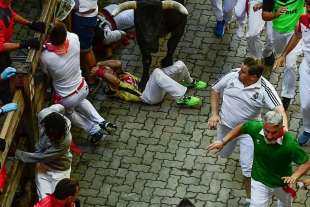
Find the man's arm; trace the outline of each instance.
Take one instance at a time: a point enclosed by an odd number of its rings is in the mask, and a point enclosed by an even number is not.
[[[283,50],[281,54],[277,59],[274,65],[274,67],[275,69],[280,67],[284,65],[286,61],[286,57],[296,46],[299,42],[302,37],[302,36],[301,32],[295,31],[295,32],[291,38],[289,42],[286,46],[284,50]],[[295,29],[298,30],[298,29],[299,28]]]
[[[213,150],[215,149],[219,151],[222,150],[225,145],[237,137],[241,135],[241,129],[243,125],[243,123],[241,123],[229,132],[227,133],[225,137],[224,137],[222,142],[220,141],[216,141],[208,146],[207,149],[208,151]]]
[[[18,23],[23,25],[27,25],[31,24],[31,21],[28,20],[16,13],[15,17],[15,21]]]
[[[307,161],[307,162],[299,166],[291,176],[283,177],[282,178],[284,181],[284,183],[291,184],[296,183],[297,180],[302,176],[307,173],[307,172],[310,168],[310,160]]]
[[[271,21],[277,18],[283,14],[287,11],[287,8],[285,7],[281,7],[277,9],[278,10],[274,12],[273,10],[274,6],[274,0],[263,0],[263,6],[262,19],[265,21]]]
[[[262,13],[262,19],[265,21],[271,21],[277,18],[283,14],[284,14],[288,11],[286,7],[280,7],[276,12],[272,12],[264,11]]]
[[[32,152],[27,152],[20,150],[16,150],[15,155],[15,157],[16,159],[26,163],[34,163],[41,162],[45,163],[55,159],[55,157],[56,157],[63,154],[63,149],[60,148],[58,149],[54,147],[46,150],[42,152],[36,152],[30,153]]]
[[[288,131],[288,121],[286,113],[284,108],[283,105],[278,105],[280,106],[276,106],[274,109],[280,113],[281,113],[281,114],[283,118],[283,125],[286,131]]]
[[[224,91],[231,79],[235,78],[236,76],[236,72],[230,72],[217,81],[212,87],[211,96],[211,115],[208,121],[208,128],[212,129],[216,129],[217,126],[220,121],[219,110],[220,94]]]
[[[212,90],[211,95],[211,116],[208,121],[208,128],[212,129],[216,129],[217,126],[220,121],[219,110],[220,92],[218,92],[214,90]]]
[[[98,67],[93,67],[91,71],[91,74],[103,78],[116,89],[119,88],[120,82],[119,78],[115,75],[113,73],[109,72],[109,71],[113,70],[108,66],[100,66]]]
[[[302,37],[302,34],[301,33],[296,31],[291,38],[289,42],[285,48],[281,55],[282,56],[286,57],[296,46],[299,42]]]

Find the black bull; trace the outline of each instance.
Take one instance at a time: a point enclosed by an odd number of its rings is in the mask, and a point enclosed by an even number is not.
[[[164,36],[170,33],[171,35],[167,43],[167,53],[165,57],[161,60],[161,66],[165,67],[169,66],[173,64],[173,55],[178,44],[184,32],[187,21],[187,16],[176,9],[162,9],[162,4],[161,0],[137,0],[137,7],[134,13],[134,20],[137,40],[142,56],[143,72],[139,86],[139,88],[144,89],[147,82],[149,78],[149,70],[152,60],[151,52],[152,53],[158,52],[159,46],[159,38]],[[184,5],[184,0],[176,0],[183,5]]]

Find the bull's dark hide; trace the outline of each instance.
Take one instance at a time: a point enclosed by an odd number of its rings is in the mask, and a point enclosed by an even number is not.
[[[166,67],[173,64],[173,55],[178,43],[183,35],[187,20],[187,16],[183,14],[176,10],[171,9],[167,10],[162,10],[161,1],[159,0],[137,0],[137,8],[135,11],[135,25],[137,37],[137,41],[141,51],[142,56],[143,68],[143,74],[139,86],[140,88],[144,88],[149,77],[149,70],[152,60],[151,53],[157,52],[159,47],[159,38],[171,32],[171,36],[167,43],[167,52],[166,57],[162,59],[161,64],[162,67]],[[184,0],[177,0],[178,3],[184,4]]]

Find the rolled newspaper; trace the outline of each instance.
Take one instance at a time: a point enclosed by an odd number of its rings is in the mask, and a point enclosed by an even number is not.
[[[56,10],[56,14],[55,16],[57,20],[62,21],[66,18],[75,6],[75,1],[73,0],[58,0],[58,6]]]

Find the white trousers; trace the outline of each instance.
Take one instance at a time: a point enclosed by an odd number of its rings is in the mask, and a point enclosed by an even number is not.
[[[272,195],[276,196],[278,200],[277,205],[279,207],[290,207],[292,206],[291,195],[283,190],[282,187],[276,188],[271,188],[265,185],[264,184],[253,179],[251,179],[251,200],[250,207],[267,207],[269,203],[269,201],[272,196]]]
[[[63,99],[60,103],[61,104],[66,108],[66,115],[75,126],[81,128],[88,133],[92,135],[93,134],[99,131],[100,129],[99,123],[103,122],[104,120],[94,107],[86,98],[89,92],[89,90],[86,82],[85,81],[83,88],[72,95],[68,97]]]
[[[46,196],[48,194],[50,194],[54,192],[56,186],[59,181],[65,178],[70,178],[71,168],[68,168],[70,169],[64,171],[50,170],[51,169],[44,171],[37,171],[35,177],[35,181],[37,189],[37,191],[39,199],[40,200]]]
[[[301,110],[303,117],[303,123],[304,131],[305,131],[310,133],[310,68],[306,61],[306,58],[304,58],[299,68],[300,80],[299,84],[300,90],[300,94]]]
[[[253,0],[249,2],[249,9],[248,18],[247,31],[246,35],[249,54],[255,58],[258,59],[272,55],[273,49],[272,40],[273,42],[272,33],[272,21],[265,22],[262,18],[262,10],[254,12],[253,7],[256,4],[260,2]],[[246,7],[246,0],[238,0],[235,7],[235,15],[240,25],[245,25]],[[265,27],[266,33],[266,37],[265,48],[260,36]]]
[[[212,10],[213,10],[216,17],[216,20],[219,21],[226,20],[224,21],[228,22],[231,20],[233,12],[233,10],[237,0],[211,0]]]
[[[220,155],[222,158],[226,158],[230,156],[234,150],[236,145],[239,140],[240,144],[240,162],[242,173],[245,177],[251,177],[251,172],[253,159],[254,147],[252,139],[249,135],[245,134],[242,135],[225,145],[225,147],[221,150]],[[220,124],[217,128],[217,139],[221,141],[223,141],[224,136],[230,131],[233,129],[223,124]]]
[[[181,61],[177,61],[171,66],[161,69],[156,68],[152,73],[141,96],[141,100],[148,104],[155,104],[160,103],[163,99],[166,93],[167,93],[176,99],[182,97],[185,93],[187,89],[186,87],[182,85],[177,82],[183,80],[189,83],[193,81],[185,64]]]
[[[234,8],[235,14],[237,20],[240,25],[243,25],[245,20],[246,14],[246,1],[248,0],[237,0],[236,4]]]
[[[295,95],[295,88],[296,80],[295,73],[296,63],[298,55],[300,55],[302,51],[302,41],[300,41],[296,47],[287,55],[286,59],[286,63],[284,69],[284,73],[282,83],[282,89],[281,96],[284,97],[289,98],[293,98]],[[280,33],[276,31],[273,28],[273,45],[275,50],[277,54],[280,54],[284,49],[294,32],[295,31],[288,33]]]

